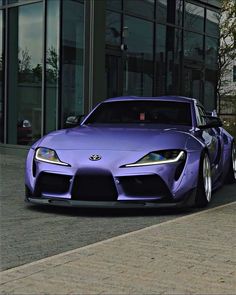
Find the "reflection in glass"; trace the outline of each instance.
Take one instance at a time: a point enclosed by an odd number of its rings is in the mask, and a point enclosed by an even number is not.
[[[107,90],[106,97],[108,98],[120,96],[122,95],[121,90],[122,92],[122,85],[121,87],[122,80],[120,76],[121,72],[121,56],[110,55],[106,55],[106,86]]]
[[[178,26],[182,26],[182,19],[183,5],[183,1],[181,0],[157,0],[156,9],[157,22],[166,22],[178,25]]]
[[[106,42],[107,44],[116,45],[120,45],[121,39],[121,15],[117,13],[106,11]]]
[[[201,101],[202,101],[202,81],[201,83],[202,75],[202,70],[196,67],[197,68],[185,66],[184,69],[184,95],[188,97],[193,97]]]
[[[106,7],[110,9],[112,9],[121,10],[122,8],[122,0],[107,0],[106,3]]]
[[[125,41],[128,47],[126,57],[124,72],[124,94],[144,96],[152,96],[153,78],[153,23],[132,17],[127,16],[125,19],[125,25],[128,29],[128,35]]]
[[[167,75],[166,88],[167,94],[178,94],[180,91],[180,82],[181,84],[180,77],[181,77],[180,70],[180,63],[182,51],[182,47],[181,43],[182,39],[182,31],[178,29],[176,29],[172,27],[167,26],[166,39],[166,53],[167,59],[166,57],[167,69]]]
[[[6,0],[4,1],[9,3],[7,4],[19,3],[23,2],[27,2],[27,0]]]
[[[163,22],[165,23],[167,19],[167,0],[157,0],[156,5],[156,17],[158,22]]]
[[[204,105],[206,108],[206,110],[211,111],[215,108],[215,88],[217,77],[217,72],[216,70],[206,69],[205,72],[205,82],[204,84],[205,88],[205,92]]]
[[[126,0],[124,1],[125,9],[129,12],[134,13],[134,14],[154,19],[154,0],[141,0],[143,1],[137,0]]]
[[[193,61],[198,60],[202,60],[203,58],[203,37],[202,35],[186,31],[184,33],[184,56],[185,58]]]
[[[218,37],[219,35],[219,20],[220,16],[219,13],[211,10],[207,10],[206,19],[206,33],[207,33],[214,36]]]
[[[157,24],[156,31],[156,94],[159,95],[163,95],[165,94],[165,90],[166,80],[165,82],[166,76],[166,26]]]
[[[60,4],[59,1],[49,0],[47,3],[47,20],[46,43],[46,63],[45,100],[45,132],[47,133],[57,128],[57,103],[59,87],[58,83],[59,73],[59,8]]]
[[[4,11],[0,10],[0,142],[3,142],[4,130],[4,106],[3,89],[3,51],[3,12]]]
[[[203,32],[204,26],[204,8],[193,4],[189,3],[186,2],[185,7],[185,28],[189,29],[190,30]]]
[[[218,39],[209,37],[206,37],[206,42],[205,40],[206,46],[205,44],[206,58],[206,63],[208,67],[215,69],[217,68],[218,52]]]
[[[42,3],[36,3],[10,9],[9,18],[10,29],[9,36],[9,41],[11,45],[9,48],[9,102],[8,109],[10,113],[8,116],[8,143],[16,144],[16,143],[25,145],[30,144],[41,136],[41,118],[42,80],[42,70],[43,34],[43,24]]]
[[[62,51],[62,116],[62,120],[61,124],[63,127],[67,117],[71,115],[78,115],[83,114],[83,72],[84,64],[83,60],[84,44],[84,5],[81,3],[68,0],[63,2],[63,15],[62,26],[63,30],[62,35],[62,40],[63,44]]]

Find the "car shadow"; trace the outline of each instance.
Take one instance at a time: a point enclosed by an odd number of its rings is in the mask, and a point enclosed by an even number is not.
[[[43,205],[39,205],[27,204],[27,209],[33,211],[50,214],[63,215],[73,217],[83,216],[92,218],[93,217],[107,218],[108,217],[128,217],[147,216],[180,215],[192,213],[197,210],[193,208],[177,208],[179,209],[173,208],[84,208],[60,206]]]

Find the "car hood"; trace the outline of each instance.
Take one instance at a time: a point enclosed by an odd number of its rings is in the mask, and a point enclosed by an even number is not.
[[[125,151],[153,149],[153,150],[170,148],[173,149],[184,148],[188,137],[190,136],[189,127],[184,127],[178,128],[169,126],[163,126],[141,125],[135,126],[131,125],[125,126],[100,126],[96,125],[88,126],[84,125],[79,127],[55,131],[47,135],[37,142],[34,148],[41,146],[51,148],[57,150],[91,150],[95,148],[97,150],[110,150]]]

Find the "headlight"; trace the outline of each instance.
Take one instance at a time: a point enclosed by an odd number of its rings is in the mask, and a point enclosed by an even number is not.
[[[137,162],[125,165],[124,167],[134,167],[143,166],[154,165],[170,163],[174,163],[185,159],[185,152],[180,150],[164,150],[166,151],[162,151],[152,152],[148,154],[142,158],[138,161]]]
[[[60,160],[55,151],[51,149],[42,147],[36,150],[35,159],[39,161],[47,162],[48,163],[61,165],[65,166],[69,166],[70,165],[61,161]]]

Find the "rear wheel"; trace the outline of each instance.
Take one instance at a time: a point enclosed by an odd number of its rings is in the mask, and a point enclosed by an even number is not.
[[[231,152],[230,165],[228,174],[226,180],[227,183],[231,183],[231,184],[236,182],[236,146],[234,142],[232,144]]]
[[[212,194],[212,186],[211,171],[211,167],[209,157],[207,153],[203,153],[202,157],[201,158],[199,170],[199,175],[197,189],[195,201],[195,206],[199,208],[207,206],[210,203]]]

